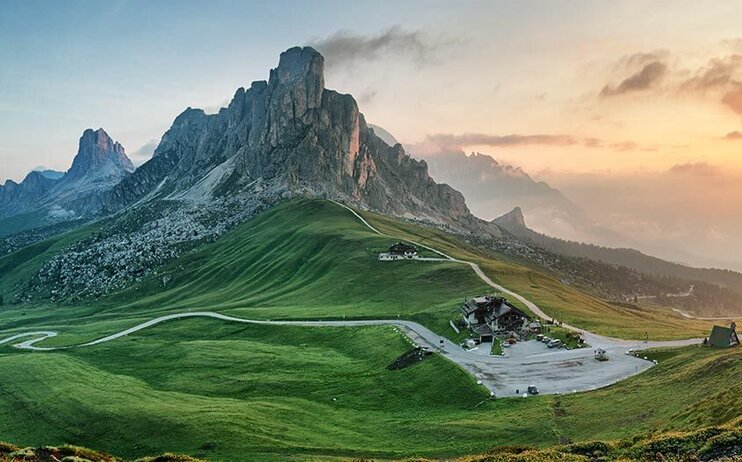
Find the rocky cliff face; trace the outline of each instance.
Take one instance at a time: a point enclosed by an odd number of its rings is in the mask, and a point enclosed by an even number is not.
[[[389,146],[368,127],[353,97],[324,88],[324,58],[311,47],[296,48],[281,53],[278,67],[270,71],[270,80],[253,82],[249,89],[239,88],[229,105],[212,116],[191,107],[179,115],[164,136],[152,159],[123,181],[111,192],[108,204],[113,210],[146,197],[200,201],[247,188],[259,188],[261,193],[282,197],[308,195],[335,199],[390,215],[429,222],[462,230],[471,229],[481,232],[498,233],[496,228],[471,216],[461,194],[449,186],[435,183],[428,174],[427,165],[410,157],[401,146]]]
[[[134,167],[130,159],[126,156],[124,148],[120,143],[113,141],[103,129],[94,130],[88,129],[84,131],[80,139],[78,151],[64,179],[68,181],[85,177],[86,181],[110,181],[117,182],[134,171]]]

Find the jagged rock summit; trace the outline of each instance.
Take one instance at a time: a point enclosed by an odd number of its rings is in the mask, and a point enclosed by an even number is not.
[[[69,170],[66,175],[67,180],[78,179],[82,177],[87,177],[93,179],[101,179],[113,177],[113,180],[120,179],[134,171],[134,167],[131,161],[126,155],[124,148],[120,143],[113,141],[103,128],[96,130],[86,129],[80,138],[78,151]]]
[[[188,108],[178,116],[163,137],[152,158],[112,190],[107,204],[114,210],[143,199],[164,198],[187,201],[206,201],[222,195],[248,191],[277,198],[304,195],[336,199],[360,207],[395,216],[423,221],[463,230],[498,234],[497,227],[472,217],[461,194],[449,186],[435,183],[429,176],[426,163],[411,158],[400,145],[390,146],[379,138],[367,125],[353,97],[324,88],[324,57],[311,47],[295,47],[281,53],[278,66],[270,72],[269,81],[254,81],[248,89],[238,88],[229,106],[210,116],[199,109]]]
[[[493,224],[494,223],[506,229],[516,228],[526,228],[525,219],[521,207],[517,206],[511,211],[493,220]]]

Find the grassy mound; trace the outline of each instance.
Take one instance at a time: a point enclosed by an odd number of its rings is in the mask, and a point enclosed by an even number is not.
[[[537,449],[522,447],[499,448],[483,455],[460,458],[457,462],[588,462],[599,461],[650,462],[662,461],[675,462],[695,462],[704,461],[733,462],[742,461],[742,427],[739,420],[729,425],[706,428],[690,432],[671,432],[641,435],[616,441],[594,441],[560,446],[548,449]]]

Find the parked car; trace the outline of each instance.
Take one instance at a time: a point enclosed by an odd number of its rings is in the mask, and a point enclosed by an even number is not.
[[[527,388],[527,392],[532,395],[537,395],[540,393],[535,385],[532,385]]]
[[[536,336],[536,340],[539,341],[543,341],[544,336],[543,334],[539,334]]]
[[[552,339],[549,337],[546,336],[542,337],[541,341],[545,343],[547,343],[551,341]]]
[[[553,339],[555,340],[551,340],[547,345],[548,348],[558,348],[562,346],[562,344],[561,340],[557,339]]]

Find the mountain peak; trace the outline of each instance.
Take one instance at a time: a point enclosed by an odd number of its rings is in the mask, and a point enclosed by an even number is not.
[[[524,216],[521,207],[517,206],[512,210],[492,221],[498,225],[502,225],[506,228],[514,226],[521,228],[526,228]]]
[[[103,128],[96,130],[88,128],[83,133],[79,141],[79,148],[68,174],[71,178],[79,178],[91,174],[98,176],[123,176],[134,171],[134,167],[131,161],[126,155],[124,147],[119,143],[113,140]]]
[[[214,115],[191,109],[181,114],[162,138],[154,157],[112,190],[106,205],[109,210],[119,209],[150,194],[150,200],[166,197],[193,203],[204,203],[234,195],[255,200],[273,201],[276,197],[312,196],[339,200],[361,208],[430,223],[465,233],[474,232],[487,235],[499,235],[499,229],[472,216],[461,194],[446,185],[435,183],[428,174],[427,165],[408,156],[401,145],[388,146],[368,127],[353,96],[324,88],[324,57],[312,47],[293,47],[281,53],[277,66],[271,70],[268,81],[255,81],[247,88],[237,89],[229,105]]]
[[[289,90],[292,100],[306,104],[305,109],[314,109],[320,107],[324,88],[324,57],[312,47],[293,47],[281,53],[278,66],[270,72],[269,84],[270,88],[283,87]]]

